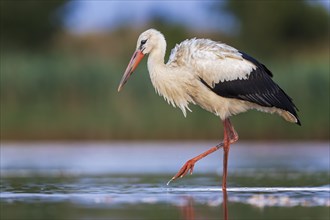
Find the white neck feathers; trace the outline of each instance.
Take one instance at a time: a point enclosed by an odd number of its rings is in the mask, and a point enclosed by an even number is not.
[[[186,115],[186,109],[191,111],[188,107],[189,102],[194,102],[190,96],[186,92],[184,88],[184,83],[182,80],[182,74],[179,73],[177,69],[172,68],[164,63],[164,59],[166,50],[166,42],[164,37],[162,36],[159,40],[155,46],[151,51],[148,58],[148,68],[151,80],[154,87],[156,91],[159,95],[163,96],[166,101],[174,107],[178,106],[182,111],[185,117]]]

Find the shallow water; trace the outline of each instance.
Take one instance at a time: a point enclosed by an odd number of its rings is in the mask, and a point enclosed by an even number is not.
[[[222,151],[220,150],[197,163],[193,174],[166,185],[167,181],[175,174],[185,161],[207,149],[217,143],[207,142],[166,142],[144,143],[140,142],[122,143],[35,143],[23,144],[7,143],[1,145],[0,163],[1,167],[1,219],[316,219],[329,219],[330,200],[329,143],[241,143],[232,146],[230,154],[228,188],[227,192],[221,192]]]

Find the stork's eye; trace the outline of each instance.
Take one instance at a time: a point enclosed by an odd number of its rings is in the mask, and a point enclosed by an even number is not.
[[[147,41],[148,40],[141,40],[141,45],[145,44]]]

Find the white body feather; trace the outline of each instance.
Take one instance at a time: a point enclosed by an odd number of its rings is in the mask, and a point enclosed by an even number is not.
[[[164,36],[156,30],[151,29],[145,32],[154,35],[157,42],[153,42],[154,47],[150,53],[148,60],[148,68],[151,80],[156,92],[164,98],[167,102],[175,107],[180,107],[185,117],[187,110],[192,111],[188,108],[189,103],[197,104],[206,110],[218,115],[223,120],[228,117],[251,109],[255,109],[266,112],[273,113],[277,113],[289,121],[296,121],[295,117],[288,112],[274,107],[264,107],[250,102],[237,99],[221,97],[213,92],[202,83],[200,77],[208,84],[213,86],[215,83],[240,79],[247,79],[249,75],[256,67],[253,63],[242,58],[242,54],[234,48],[222,43],[212,41],[208,39],[192,39],[183,41],[172,50],[168,63],[164,65],[164,59],[166,47],[166,42]]]

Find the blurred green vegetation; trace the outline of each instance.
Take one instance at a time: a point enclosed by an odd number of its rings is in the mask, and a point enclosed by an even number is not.
[[[62,21],[61,21],[59,8],[69,0],[54,0],[50,1],[28,0],[23,1],[1,0],[0,3],[1,39],[1,48],[18,48],[23,47],[27,49],[38,49],[45,46],[50,42],[57,31],[61,30]]]
[[[239,22],[239,41],[237,42],[239,47],[249,51],[256,51],[260,56],[271,58],[275,56],[280,56],[284,53],[289,54],[297,52],[297,48],[312,48],[320,42],[328,41],[329,37],[329,12],[321,5],[311,1],[301,0],[293,1],[228,1],[224,7],[236,16]]]
[[[21,54],[15,53],[2,55],[1,78],[1,136],[5,139],[37,139],[41,138],[90,139],[162,138],[171,138],[176,139],[187,138],[216,138],[222,135],[220,120],[211,114],[197,107],[192,107],[193,112],[185,119],[179,109],[174,109],[155,94],[149,79],[145,61],[138,69],[121,93],[117,93],[117,86],[127,63],[90,56],[73,56],[54,53],[40,54]],[[233,117],[233,121],[242,138],[285,138],[302,139],[317,138],[326,139],[329,134],[329,67],[327,59],[311,59],[284,60],[265,64],[275,73],[275,79],[292,98],[300,110],[299,114],[302,122],[302,127],[287,123],[277,116],[272,116],[254,111]]]
[[[318,27],[315,34],[309,33],[312,29],[302,29],[298,35],[288,33],[290,39],[277,37],[272,40],[266,36],[250,33],[247,38],[243,37],[249,23],[241,22],[242,35],[228,36],[222,33],[194,33],[182,27],[168,24],[164,20],[157,18],[143,28],[133,29],[122,27],[112,32],[81,35],[73,35],[62,30],[52,33],[44,49],[32,50],[30,46],[13,47],[3,43],[7,38],[2,38],[1,51],[1,75],[0,79],[1,105],[1,140],[65,139],[72,140],[84,139],[97,140],[120,139],[220,139],[222,135],[222,126],[219,118],[197,107],[193,107],[186,120],[179,109],[174,109],[156,95],[150,82],[145,59],[131,78],[121,93],[117,93],[117,86],[135,47],[137,36],[146,28],[153,27],[162,31],[168,41],[168,52],[179,42],[187,38],[198,37],[206,37],[222,41],[244,50],[265,64],[274,73],[274,79],[293,99],[300,110],[299,114],[302,122],[302,127],[287,123],[278,116],[252,111],[233,117],[233,122],[242,139],[329,139],[329,39],[329,28],[325,27],[325,36],[321,35]],[[304,3],[303,8],[297,7],[298,12],[281,15],[282,11],[276,11],[277,15],[273,18],[278,22],[280,27],[292,19],[296,21],[305,7],[315,7]],[[306,13],[302,23],[311,21],[315,26],[324,28],[317,19],[307,19],[315,13]],[[262,25],[263,18],[256,14],[256,18],[251,20],[255,26]],[[22,46],[27,38],[12,38],[11,42],[17,41]],[[276,33],[276,29],[263,29],[270,35]],[[237,19],[246,19],[240,16],[237,11]],[[235,13],[235,8],[233,3],[231,11]],[[326,17],[330,14],[323,8]],[[266,48],[269,54],[263,57]],[[242,48],[239,45],[249,45]],[[247,6],[245,10],[251,10]],[[315,10],[321,10],[317,6]]]

